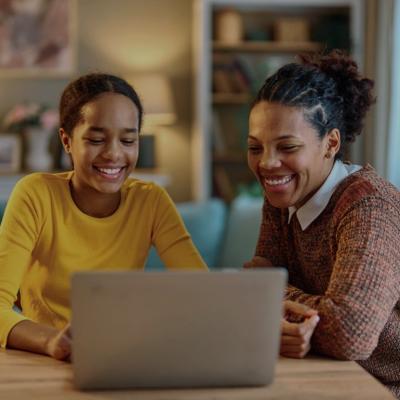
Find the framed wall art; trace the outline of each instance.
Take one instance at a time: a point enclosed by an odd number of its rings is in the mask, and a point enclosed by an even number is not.
[[[76,63],[76,0],[1,0],[0,5],[0,77],[34,77],[53,76],[58,77],[67,76],[74,72]]]

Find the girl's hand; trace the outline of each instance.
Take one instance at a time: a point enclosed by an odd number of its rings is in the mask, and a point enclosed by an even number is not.
[[[291,301],[285,301],[284,304],[285,315],[282,321],[281,328],[281,344],[280,353],[282,356],[294,358],[303,358],[309,351],[311,347],[310,343],[312,335],[319,321],[319,317],[317,311],[299,303]]]
[[[50,356],[58,360],[62,360],[70,362],[71,360],[72,343],[71,326],[69,323],[64,329],[60,331],[49,339],[47,345],[46,353]]]

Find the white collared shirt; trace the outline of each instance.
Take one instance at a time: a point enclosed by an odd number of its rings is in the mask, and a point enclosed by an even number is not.
[[[332,169],[325,181],[315,194],[302,206],[298,210],[294,207],[289,207],[288,224],[295,212],[297,214],[297,218],[303,231],[321,214],[327,205],[331,197],[339,184],[347,177],[355,172],[359,171],[362,167],[360,165],[352,164],[344,164],[341,160],[336,160]]]

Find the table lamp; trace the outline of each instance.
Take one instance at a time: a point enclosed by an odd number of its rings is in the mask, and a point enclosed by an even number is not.
[[[139,156],[137,168],[155,168],[157,163],[155,153],[156,143],[155,132],[161,125],[169,125],[175,122],[176,118],[172,95],[172,91],[170,83],[166,77],[160,74],[142,74],[138,73],[126,79],[134,88],[138,94],[142,102],[144,110],[144,116],[142,130],[139,141]]]

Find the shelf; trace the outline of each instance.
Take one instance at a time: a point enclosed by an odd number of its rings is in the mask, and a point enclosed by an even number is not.
[[[214,41],[212,45],[213,51],[230,52],[246,52],[275,53],[287,53],[310,52],[318,51],[323,49],[322,44],[317,42],[286,42],[268,41],[264,42],[260,41],[244,41],[237,44],[233,44]]]
[[[247,159],[245,150],[243,150],[243,153],[220,154],[217,153],[213,155],[213,162],[217,164],[242,164],[246,163],[247,165]]]
[[[217,104],[221,105],[226,104],[235,104],[242,105],[247,104],[249,103],[251,99],[251,95],[247,93],[213,93],[212,98],[212,103],[217,105]]]

